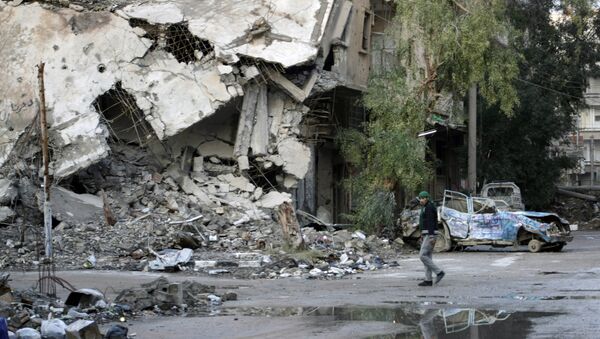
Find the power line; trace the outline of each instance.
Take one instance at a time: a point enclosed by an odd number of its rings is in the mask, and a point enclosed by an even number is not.
[[[535,86],[539,88],[545,89],[560,95],[566,96],[582,100],[584,100],[587,98],[583,97],[576,96],[566,93],[547,87],[519,78],[516,79],[522,82]]]

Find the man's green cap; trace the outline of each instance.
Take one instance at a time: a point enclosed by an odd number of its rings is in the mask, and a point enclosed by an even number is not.
[[[418,197],[420,198],[424,198],[429,199],[429,197],[430,197],[428,192],[427,191],[423,191],[419,193]]]

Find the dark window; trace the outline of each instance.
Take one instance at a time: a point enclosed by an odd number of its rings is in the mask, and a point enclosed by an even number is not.
[[[362,49],[365,51],[369,51],[370,45],[371,26],[372,24],[372,15],[369,11],[368,13],[365,9],[364,16],[363,26],[362,45]]]

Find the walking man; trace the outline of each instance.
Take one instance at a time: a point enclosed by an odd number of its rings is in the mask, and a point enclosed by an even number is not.
[[[430,200],[429,192],[421,191],[418,196],[421,208],[419,223],[422,238],[422,242],[419,254],[421,260],[425,267],[425,280],[418,284],[420,286],[433,286],[432,272],[436,273],[435,284],[439,283],[445,274],[432,260],[432,255],[436,240],[438,216],[437,215],[437,209],[434,204]]]

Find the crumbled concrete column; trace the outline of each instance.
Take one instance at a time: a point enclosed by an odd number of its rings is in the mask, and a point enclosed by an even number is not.
[[[255,117],[255,122],[253,127],[250,145],[253,155],[258,156],[266,155],[269,138],[268,110],[267,93],[267,88],[264,84],[260,89],[256,106]]]

